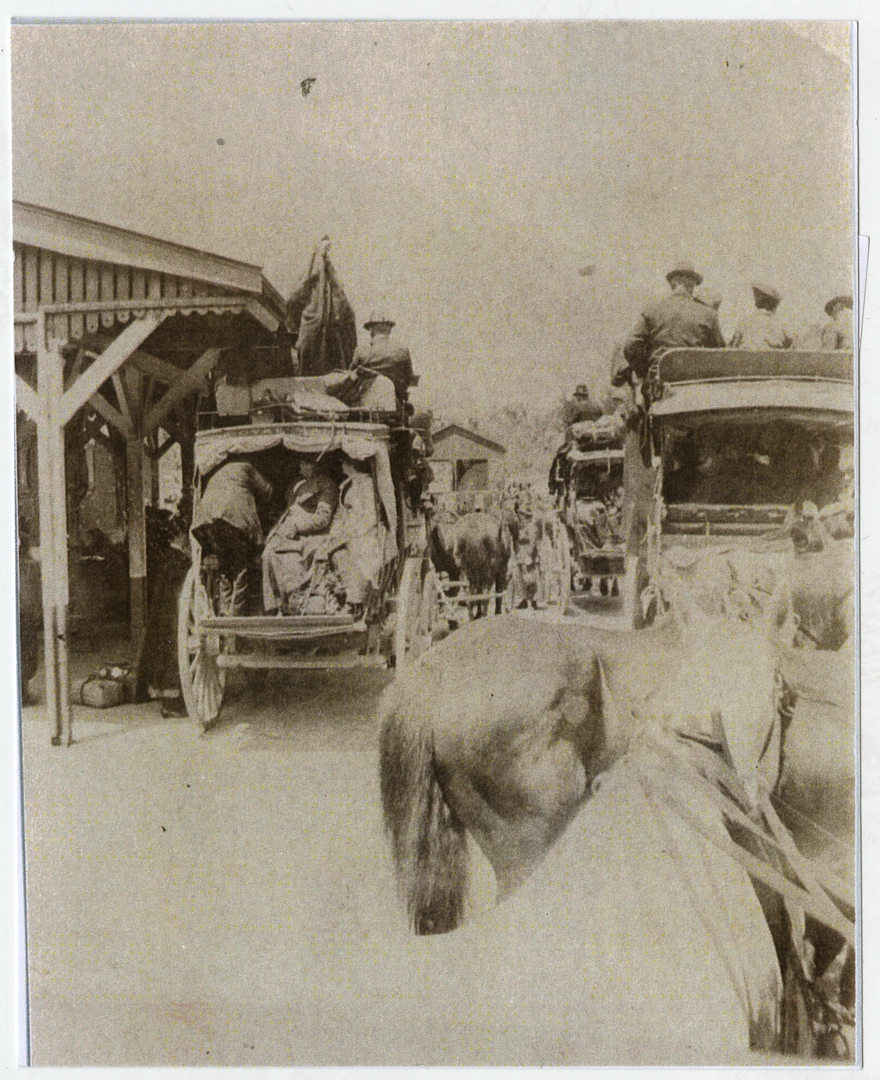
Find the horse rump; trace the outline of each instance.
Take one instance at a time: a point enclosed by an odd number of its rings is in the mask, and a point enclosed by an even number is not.
[[[457,928],[463,919],[468,871],[467,839],[464,827],[455,821],[445,798],[437,776],[433,736],[426,726],[411,717],[402,707],[400,695],[387,709],[380,737],[380,786],[385,828],[390,837],[398,883],[404,898],[412,929],[418,935],[446,933]]]
[[[476,511],[463,516],[456,522],[453,534],[453,551],[455,563],[460,574],[464,577],[469,589],[479,595],[494,591],[501,592],[506,586],[507,567],[510,554],[510,547],[502,521],[493,515],[482,511]],[[486,614],[488,610],[488,601],[478,604],[478,615]],[[500,610],[496,601],[496,612]]]

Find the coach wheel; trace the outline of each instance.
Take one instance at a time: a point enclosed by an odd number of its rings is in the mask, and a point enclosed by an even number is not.
[[[395,662],[398,669],[413,661],[431,646],[440,621],[438,586],[435,571],[427,559],[420,557],[407,558],[404,566],[397,597],[397,617],[395,633]]]
[[[203,730],[210,728],[216,721],[222,707],[227,681],[227,671],[218,665],[218,657],[224,649],[224,641],[217,632],[207,631],[203,628],[204,620],[214,614],[212,604],[201,578],[198,566],[192,566],[188,572],[181,593],[178,612],[178,661],[182,694],[189,716],[200,724]]]

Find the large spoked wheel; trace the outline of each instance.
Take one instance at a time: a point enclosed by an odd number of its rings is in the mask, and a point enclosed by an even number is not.
[[[399,670],[412,662],[430,647],[440,623],[439,588],[434,569],[427,558],[421,557],[406,558],[397,597],[397,618],[395,632],[395,665]]]
[[[192,566],[188,572],[181,592],[178,613],[178,661],[182,694],[189,716],[207,730],[215,723],[222,707],[226,685],[227,671],[218,665],[218,657],[222,649],[221,636],[215,632],[207,631],[202,626],[204,619],[213,614],[212,604],[202,582],[198,566]]]

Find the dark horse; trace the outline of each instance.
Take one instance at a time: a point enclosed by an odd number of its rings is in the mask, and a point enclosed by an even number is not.
[[[504,592],[507,582],[507,571],[510,554],[510,541],[503,522],[493,514],[482,511],[473,511],[456,519],[435,517],[429,529],[429,550],[435,569],[465,583],[469,593],[476,595]],[[480,600],[471,604],[471,617],[475,618],[488,613],[490,601]],[[501,610],[500,599],[495,599],[495,613]]]

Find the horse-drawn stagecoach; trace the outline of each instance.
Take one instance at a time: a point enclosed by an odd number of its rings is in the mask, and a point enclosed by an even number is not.
[[[569,571],[570,594],[575,603],[593,595],[597,586],[600,597],[618,596],[626,568],[623,524],[624,478],[624,424],[618,415],[606,415],[595,421],[585,420],[572,425],[566,443],[560,448],[554,461],[551,483],[568,543],[566,566]]]
[[[270,379],[227,395],[217,394],[217,411],[202,415],[195,443],[194,514],[191,566],[182,589],[178,618],[178,655],[182,692],[189,714],[206,729],[219,717],[230,669],[333,669],[400,664],[430,644],[437,606],[437,592],[427,550],[413,450],[414,435],[381,375],[370,381],[369,394],[352,394],[354,376],[345,376],[350,406],[329,392],[340,393],[335,381],[319,378]],[[247,548],[226,542],[231,531],[216,528],[209,512],[200,515],[200,507],[226,485],[240,485],[252,476],[259,496],[250,501],[253,541]],[[303,460],[318,468],[333,497],[329,525],[310,535],[289,525]]]
[[[568,442],[556,457],[553,475],[560,515],[569,533],[572,599],[593,595],[597,581],[620,626],[646,626],[668,606],[670,590],[687,588],[717,615],[737,608],[740,618],[749,619],[786,597],[799,631],[798,643],[833,650],[849,636],[852,591],[853,483],[853,421],[852,356],[848,353],[676,349],[659,356],[631,409],[625,429],[618,416],[574,425]],[[717,573],[711,582],[704,574],[710,564]]]
[[[710,613],[743,619],[791,615],[788,624],[797,645],[834,650],[851,637],[853,581],[853,369],[852,354],[770,350],[763,352],[681,349],[662,354],[643,388],[647,406],[627,436],[625,471],[626,506],[625,523],[631,625],[643,625],[664,611],[675,589],[687,589]]]

